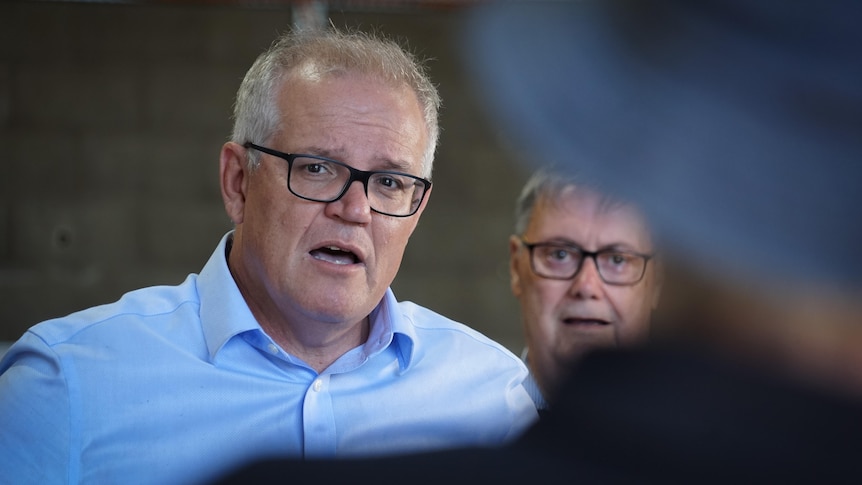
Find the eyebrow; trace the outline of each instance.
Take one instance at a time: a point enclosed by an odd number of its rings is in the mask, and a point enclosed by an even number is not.
[[[605,251],[609,250],[621,252],[625,252],[641,254],[648,254],[652,252],[652,250],[647,251],[643,251],[639,250],[628,244],[622,243],[614,243],[603,246],[599,251]]]
[[[352,166],[344,155],[344,150],[338,149],[334,150],[313,146],[305,149],[305,151],[299,152],[332,159]],[[398,161],[387,158],[383,158],[377,160],[378,166],[371,171],[393,171],[409,173],[410,164],[404,161]]]
[[[612,251],[638,253],[638,254],[652,252],[650,251],[644,252],[635,248],[629,244],[620,242],[616,242],[601,246],[594,251],[589,251],[590,252],[599,252],[611,250]],[[560,237],[555,237],[541,241],[548,243],[574,247],[586,251],[588,251],[584,246],[569,239]]]

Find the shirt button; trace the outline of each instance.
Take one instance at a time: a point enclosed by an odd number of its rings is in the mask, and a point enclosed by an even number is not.
[[[313,384],[312,389],[316,392],[320,391],[322,384],[321,380],[317,379],[319,380],[315,380]]]
[[[271,343],[270,343],[267,348],[268,348],[268,351],[273,354],[278,354],[278,348],[275,344]]]

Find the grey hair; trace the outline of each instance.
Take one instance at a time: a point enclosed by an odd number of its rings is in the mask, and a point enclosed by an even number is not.
[[[439,135],[438,115],[441,104],[439,93],[428,76],[422,63],[412,54],[395,42],[377,35],[363,32],[343,32],[333,27],[322,30],[300,30],[288,32],[275,41],[269,49],[260,55],[245,75],[238,91],[234,108],[234,125],[231,141],[241,144],[246,142],[265,143],[278,131],[283,120],[277,104],[278,90],[286,76],[298,69],[310,68],[318,76],[337,75],[349,72],[371,76],[396,86],[406,85],[415,93],[421,106],[428,133],[428,144],[423,157],[423,177],[430,178]],[[253,170],[259,162],[259,153],[249,151],[249,165]]]
[[[588,186],[580,182],[578,177],[563,170],[552,167],[545,167],[534,172],[525,184],[517,200],[515,210],[515,234],[523,235],[529,224],[534,208],[541,198],[551,201],[557,200],[567,190],[571,188],[581,188],[593,191],[601,195],[600,206],[606,209],[625,204],[625,201],[616,199],[606,194],[597,187]]]

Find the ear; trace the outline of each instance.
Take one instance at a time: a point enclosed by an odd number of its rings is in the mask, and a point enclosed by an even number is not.
[[[516,235],[511,235],[509,239],[510,262],[509,266],[510,272],[510,284],[512,293],[516,297],[520,297],[521,293],[520,276],[520,263],[518,255],[521,244]]]
[[[244,209],[250,173],[248,167],[246,149],[234,142],[228,142],[223,145],[220,154],[220,179],[221,191],[226,212],[236,226],[243,222]]]

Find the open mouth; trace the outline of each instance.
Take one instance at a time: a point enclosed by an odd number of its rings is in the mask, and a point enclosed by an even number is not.
[[[341,265],[358,264],[360,261],[356,254],[351,251],[335,246],[326,246],[310,251],[309,253],[313,258],[335,264]]]
[[[563,319],[563,323],[567,325],[573,325],[596,326],[604,326],[609,325],[609,322],[603,320],[584,318],[571,317]]]

